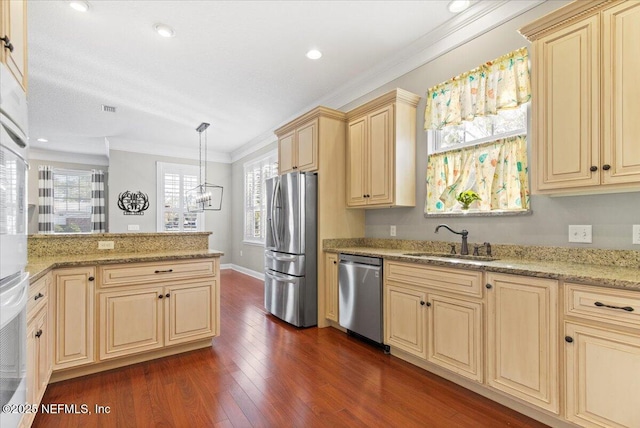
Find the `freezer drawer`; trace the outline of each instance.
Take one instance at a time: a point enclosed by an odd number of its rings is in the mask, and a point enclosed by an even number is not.
[[[277,252],[269,250],[265,250],[265,266],[266,270],[270,270],[294,276],[305,276],[305,255],[297,255]]]
[[[298,327],[310,327],[317,324],[317,309],[316,288],[307,283],[305,277],[298,277],[284,274],[267,269],[265,272],[265,307],[270,313],[283,320]]]

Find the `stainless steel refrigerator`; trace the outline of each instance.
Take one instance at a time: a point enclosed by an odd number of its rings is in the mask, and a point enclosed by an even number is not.
[[[317,175],[313,173],[293,172],[266,180],[267,209],[266,217],[265,280],[265,307],[269,312],[287,322],[299,327],[309,327],[317,324],[317,211]]]

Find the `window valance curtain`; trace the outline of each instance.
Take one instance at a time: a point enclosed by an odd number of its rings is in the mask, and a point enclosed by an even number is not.
[[[527,168],[528,170],[526,136],[516,136],[468,148],[430,155],[427,166],[427,197],[425,203],[425,213],[440,213],[453,211],[457,203],[456,196],[462,192],[471,189],[478,193],[482,200],[476,202],[479,211],[503,210],[528,210],[530,196],[528,187]]]
[[[486,63],[475,69],[453,78],[448,81],[428,89],[425,113],[425,130],[442,128],[449,125],[458,125],[464,120],[469,121],[478,116],[494,114],[501,109],[514,108],[529,101],[531,97],[528,57],[528,52],[526,48],[521,48],[492,61]]]

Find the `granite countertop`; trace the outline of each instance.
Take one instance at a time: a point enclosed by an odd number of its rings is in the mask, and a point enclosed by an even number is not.
[[[323,249],[325,252],[340,253],[379,257],[390,260],[448,267],[482,270],[483,271],[532,276],[609,287],[640,290],[640,270],[636,267],[605,266],[601,265],[579,264],[574,262],[503,258],[498,256],[498,260],[488,261],[449,258],[433,256],[427,257],[409,256],[405,253],[416,253],[416,250],[375,248],[371,247],[336,247]]]
[[[172,251],[152,252],[144,253],[140,252],[130,253],[119,253],[80,255],[65,255],[49,257],[30,257],[25,270],[30,274],[30,283],[34,283],[52,269],[59,268],[123,263],[146,262],[177,260],[185,260],[199,258],[213,258],[222,256],[225,253],[215,250],[184,250],[182,251]]]

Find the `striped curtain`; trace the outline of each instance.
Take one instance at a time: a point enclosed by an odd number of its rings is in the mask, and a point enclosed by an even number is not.
[[[46,165],[39,165],[38,172],[39,193],[38,206],[38,232],[44,234],[50,234],[54,233],[53,206],[53,167]]]
[[[92,212],[91,216],[92,228],[92,233],[103,233],[106,231],[105,222],[105,209],[104,186],[104,172],[101,170],[96,170],[92,170],[91,179],[92,191],[91,195],[92,199]]]

